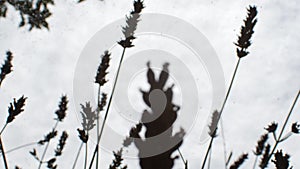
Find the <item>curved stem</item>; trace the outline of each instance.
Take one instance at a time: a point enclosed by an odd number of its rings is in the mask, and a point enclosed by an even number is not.
[[[100,131],[99,135],[97,139],[98,140],[96,145],[95,148],[92,159],[91,158],[91,162],[89,168],[90,169],[91,169],[94,161],[95,156],[98,151],[99,144],[101,140],[102,135],[104,130],[104,128],[108,115],[108,114],[112,100],[116,87],[117,82],[121,67],[124,57],[126,49],[127,48],[123,48],[123,50],[119,64],[116,75],[114,83],[112,89],[110,97],[108,103],[104,118]]]
[[[45,157],[46,153],[50,143],[51,139],[47,142],[47,143],[41,158],[39,164],[38,169],[40,169],[43,163],[43,161]],[[53,127],[52,131],[53,133],[56,129],[58,125],[59,121],[60,120],[57,120],[54,127]]]
[[[73,164],[72,169],[75,169],[79,156],[83,146],[83,142],[81,142],[80,146],[77,153],[75,160]]]

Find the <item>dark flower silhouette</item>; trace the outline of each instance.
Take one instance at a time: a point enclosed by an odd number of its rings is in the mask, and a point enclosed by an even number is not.
[[[266,147],[265,145],[265,147],[262,158],[261,159],[259,166],[261,169],[265,169],[268,165],[269,155],[271,146],[270,146],[268,143]]]
[[[52,169],[56,169],[57,167],[56,163],[55,165],[56,159],[57,158],[53,158],[47,161],[47,168]]]
[[[54,130],[50,132],[45,136],[44,135],[44,139],[39,141],[38,140],[38,144],[43,145],[48,142],[52,139],[56,137],[57,135],[57,130]]]
[[[3,80],[5,79],[6,75],[7,75],[12,72],[12,68],[13,66],[11,62],[12,62],[13,57],[11,52],[9,51],[5,54],[7,55],[3,65],[2,64],[0,75],[0,87],[1,85]],[[0,3],[0,11],[1,9],[1,1]]]
[[[269,124],[267,128],[264,128],[270,133],[271,133],[275,132],[278,126],[278,124],[274,122],[273,121],[270,125]]]
[[[55,113],[57,116],[57,120],[62,121],[63,121],[63,120],[66,116],[67,106],[68,102],[67,95],[66,97],[65,95],[61,97],[61,100],[58,106],[59,108]]]
[[[291,131],[296,134],[299,134],[300,132],[300,124],[299,124],[296,122],[292,124],[292,128]]]
[[[107,51],[106,50],[102,56],[101,62],[97,70],[96,76],[95,79],[95,83],[97,83],[101,86],[102,86],[108,81],[105,78],[108,73],[107,70],[109,66],[109,63],[111,54]]]
[[[107,94],[106,93],[102,93],[101,101],[100,102],[98,106],[99,111],[103,111],[105,106],[106,106],[107,102]]]
[[[238,41],[234,44],[238,47],[237,50],[237,56],[240,58],[247,56],[249,53],[247,50],[250,45],[251,45],[251,41],[250,40],[254,32],[254,26],[256,25],[257,21],[256,17],[257,13],[257,10],[255,6],[249,6],[248,10],[248,14],[246,20],[244,20],[244,24],[241,28],[240,36],[238,37]]]
[[[133,2],[135,3],[133,4],[134,6],[134,10],[130,13],[132,14],[141,13],[142,9],[146,7],[144,6],[143,1],[139,0],[138,0]]]
[[[13,121],[17,115],[18,115],[25,110],[22,108],[25,106],[25,102],[27,98],[23,96],[21,97],[16,101],[15,97],[13,103],[10,103],[10,105],[8,109],[9,117],[8,115],[6,123],[9,123]]]
[[[87,143],[89,137],[85,131],[86,130],[77,129],[77,132],[78,130],[80,140],[84,143]]]
[[[36,149],[32,149],[34,150],[28,152],[38,161],[40,161],[40,159],[38,157]]]
[[[244,154],[240,156],[238,160],[234,162],[235,163],[231,165],[230,168],[231,169],[237,169],[244,163],[247,158],[248,160],[248,154]]]
[[[141,131],[142,127],[142,123],[138,123],[135,127],[131,128],[130,133],[130,137],[135,138],[140,138],[139,133]]]
[[[173,103],[173,85],[167,88],[165,88],[166,81],[168,80],[168,63],[165,63],[158,79],[156,80],[154,73],[150,66],[149,61],[147,64],[148,68],[147,77],[150,89],[146,91],[141,90],[142,96],[145,103],[152,111],[145,110],[142,116],[141,122],[131,129],[130,134],[130,138],[138,138],[132,140],[139,151],[140,165],[142,169],[151,169],[156,168],[171,169],[174,165],[174,160],[178,158],[178,156],[173,157],[172,154],[182,145],[185,132],[181,127],[179,132],[173,134],[173,125],[177,117],[177,112],[179,111],[179,107]],[[173,145],[169,150],[166,150],[160,154],[154,155],[150,157],[143,157],[143,153],[144,154],[150,151],[161,151],[166,145]],[[154,143],[150,141],[152,136],[153,137],[158,135],[162,136],[159,143]],[[145,136],[143,139],[140,134],[142,127],[146,128]],[[162,101],[166,103],[162,110],[161,105]]]
[[[257,143],[256,150],[254,152],[255,155],[261,155],[265,147],[265,145],[268,139],[268,134],[263,134],[265,135],[262,135],[260,139]]]
[[[68,138],[68,135],[66,131],[64,131],[61,136],[59,142],[55,151],[55,156],[61,156],[62,154],[62,152],[65,146],[67,138]]]
[[[37,1],[29,0],[1,0],[0,3],[0,17],[6,17],[6,14],[8,9],[7,5],[13,6],[17,12],[18,10],[21,20],[19,24],[20,28],[28,24],[30,25],[29,30],[32,30],[33,28],[42,29],[43,27],[49,29],[48,23],[47,20],[51,15],[51,13],[49,9],[48,10],[48,5],[54,5],[54,1],[52,0],[35,0]]]
[[[133,4],[134,8],[133,12],[132,10],[129,16],[126,16],[126,26],[121,28],[124,35],[125,39],[122,40],[117,43],[122,46],[124,48],[130,48],[134,46],[132,43],[132,41],[136,38],[134,35],[134,33],[137,28],[137,23],[139,22],[140,14],[142,10],[145,6],[144,7],[143,1],[139,0],[135,0]]]
[[[289,161],[290,156],[287,154],[283,155],[282,150],[278,151],[277,151],[274,156],[275,156],[275,160],[273,160],[271,161],[275,164],[276,168],[277,169],[289,169]],[[292,167],[290,168],[291,169]]]
[[[119,151],[115,152],[113,152],[115,158],[112,163],[109,167],[109,169],[127,169],[127,166],[126,165],[122,167],[122,163],[123,161],[122,154],[123,150],[122,147]]]
[[[207,127],[209,127],[209,131],[208,134],[212,137],[216,137],[217,135],[217,128],[219,117],[219,113],[216,109],[216,112],[215,110],[212,116],[210,125]]]

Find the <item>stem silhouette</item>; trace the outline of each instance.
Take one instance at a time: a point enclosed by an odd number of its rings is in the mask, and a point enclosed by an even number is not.
[[[96,153],[98,153],[99,147],[99,146],[104,129],[105,124],[108,116],[108,114],[112,100],[114,94],[118,79],[121,67],[123,60],[125,54],[126,48],[123,48],[123,50],[120,61],[118,67],[114,83],[112,89],[110,97],[108,103],[107,107],[103,121],[100,131],[100,133],[98,135],[97,139],[97,143],[95,147],[95,148],[90,164],[89,169],[91,169],[93,165],[94,160],[96,156]],[[96,168],[98,169],[98,165]]]
[[[238,58],[238,59],[233,75],[228,89],[224,100],[220,111],[219,113],[220,113],[218,118],[217,123],[219,122],[224,109],[226,104],[229,97],[229,95],[231,91],[235,77],[236,77],[237,71],[239,67],[241,58]],[[204,169],[208,156],[209,153],[212,146],[212,145],[214,138],[215,137],[211,137],[208,149],[207,149],[205,157],[202,164],[202,168],[200,169]],[[215,131],[217,129],[216,127]]]
[[[29,143],[22,145],[19,146],[6,151],[5,153],[7,154],[20,149],[34,145],[39,144],[36,142],[31,142],[33,143]]]
[[[5,169],[8,169],[8,165],[5,153],[3,144],[2,139],[0,134],[0,147],[2,154],[3,161],[5,166]]]
[[[86,148],[85,154],[84,167],[84,169],[88,168],[87,167],[87,163],[88,151],[88,143],[85,143],[85,150]],[[88,135],[88,134],[87,133],[87,135]]]
[[[100,129],[99,130],[100,125],[99,121],[100,113],[100,106],[99,108],[100,102],[101,87],[100,84],[98,88],[98,92],[97,107],[97,144],[99,141],[99,131]],[[97,169],[99,165],[99,152],[100,154],[99,150],[99,146],[97,146],[97,153],[96,164],[97,168],[96,166]]]
[[[275,144],[266,162],[266,164],[268,163],[275,151],[278,145],[281,141],[281,138],[283,134],[284,130],[291,115],[296,104],[300,94],[300,91],[298,91],[298,93],[294,100],[292,105],[286,118],[283,126],[282,127],[281,131],[277,139],[276,138]]]
[[[51,139],[47,142],[47,143],[42,155],[41,160],[40,158],[38,169],[40,169],[43,163],[43,161],[45,157],[47,150],[48,150]],[[59,121],[60,120],[57,120],[54,127],[53,127],[52,131],[53,133],[56,129],[58,125]]]
[[[81,142],[80,146],[77,153],[74,163],[72,167],[72,169],[75,169],[79,156],[83,146],[83,142]]]

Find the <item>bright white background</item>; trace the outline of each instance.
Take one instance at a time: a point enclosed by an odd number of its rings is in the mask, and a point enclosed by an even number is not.
[[[178,17],[190,23],[196,27],[207,37],[217,53],[222,65],[227,86],[230,81],[237,59],[233,43],[237,38],[242,21],[246,15],[246,7],[251,4],[257,5],[258,11],[258,23],[252,40],[253,44],[250,48],[250,55],[242,60],[234,86],[223,115],[227,152],[233,151],[233,159],[237,158],[241,153],[248,152],[252,155],[243,168],[251,168],[254,160],[252,152],[260,135],[264,133],[264,128],[272,121],[278,122],[280,127],[300,86],[299,74],[300,66],[300,57],[298,53],[300,34],[299,1],[293,0],[288,2],[278,1],[227,1],[213,0],[209,1],[199,0],[182,1],[176,0],[145,0],[145,12],[163,13]],[[75,155],[80,143],[76,129],[81,126],[78,120],[72,93],[74,69],[81,51],[89,39],[104,26],[128,14],[132,7],[131,1],[111,0],[100,1],[91,0],[78,4],[71,0],[55,1],[55,6],[51,8],[53,15],[49,18],[50,30],[35,30],[28,32],[26,28],[18,29],[19,18],[12,8],[10,8],[6,19],[0,19],[0,52],[1,60],[4,60],[6,50],[11,50],[14,54],[13,71],[5,80],[1,87],[0,100],[0,122],[4,125],[7,114],[7,107],[14,97],[18,98],[23,94],[28,97],[25,110],[7,129],[3,135],[3,141],[7,150],[22,144],[40,140],[46,132],[50,131],[54,123],[53,119],[59,98],[63,94],[68,94],[70,102],[67,118],[64,123],[60,125],[59,129],[67,129],[70,136],[63,155],[58,161],[59,168],[71,168]],[[200,144],[200,135],[209,115],[208,111],[200,117],[181,148],[192,169],[200,167],[207,147],[207,144]],[[38,164],[27,152],[33,148],[29,147],[7,155],[10,166],[19,165],[23,168],[36,168]],[[277,147],[291,154],[291,164],[296,168],[300,168],[299,136],[295,135]],[[219,168],[224,166],[222,139],[218,137],[214,144],[211,168]],[[101,158],[101,168],[107,168],[112,160],[112,153],[102,151]],[[292,122],[300,121],[299,112],[300,108],[298,103],[290,120],[287,130]],[[125,159],[128,168],[139,168],[137,159]],[[175,168],[183,168],[181,161],[177,160]],[[82,168],[83,153],[78,163],[78,168]],[[54,153],[50,147],[48,157]],[[141,97],[137,89],[137,97]],[[118,62],[115,57],[112,62]],[[272,163],[269,168],[275,168]],[[38,149],[40,153],[42,149]]]

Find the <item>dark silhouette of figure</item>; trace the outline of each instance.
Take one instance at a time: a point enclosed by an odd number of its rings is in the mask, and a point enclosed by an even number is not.
[[[176,105],[172,102],[173,96],[173,90],[174,84],[166,88],[166,83],[169,77],[168,67],[170,63],[165,63],[161,72],[160,73],[158,80],[156,79],[153,71],[150,66],[150,62],[147,63],[148,68],[147,75],[148,82],[150,86],[149,90],[147,91],[140,90],[142,94],[142,97],[145,103],[150,109],[152,111],[144,110],[141,121],[136,127],[131,129],[130,133],[131,137],[141,138],[140,133],[142,126],[146,127],[145,137],[142,139],[135,139],[134,142],[139,151],[140,165],[142,169],[171,169],[174,164],[174,160],[179,156],[172,157],[172,155],[182,144],[185,133],[183,129],[173,135],[173,125],[177,118],[177,112],[179,111],[180,107]],[[146,154],[152,154],[152,156],[148,157],[143,156]],[[164,152],[160,150],[165,150]]]

